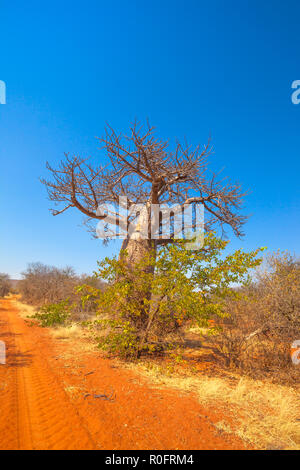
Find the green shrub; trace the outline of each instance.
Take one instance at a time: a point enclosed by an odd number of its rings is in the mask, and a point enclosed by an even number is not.
[[[131,356],[136,356],[138,349],[138,337],[135,326],[134,328],[129,321],[115,320],[99,320],[97,323],[108,330],[107,334],[101,337],[97,337],[98,344],[99,348],[110,352],[124,358]]]
[[[58,325],[64,325],[70,317],[71,311],[71,307],[68,299],[57,303],[47,304],[41,307],[35,315],[30,318],[35,318],[39,322],[42,327],[50,327]]]
[[[247,283],[249,278],[249,270],[259,265],[261,261],[257,256],[261,249],[248,253],[238,250],[231,255],[221,256],[228,243],[217,238],[212,234],[206,234],[203,250],[187,250],[184,241],[158,249],[156,257],[150,256],[129,269],[126,263],[126,253],[118,259],[106,259],[99,263],[98,277],[107,281],[107,287],[104,291],[86,286],[80,289],[84,302],[91,298],[97,301],[99,319],[96,324],[104,329],[104,334],[99,340],[99,346],[123,357],[138,357],[145,351],[159,350],[179,336],[180,329],[188,323],[204,327],[210,327],[209,319],[226,316],[225,303],[227,297],[238,298],[238,291],[232,288],[233,283]],[[145,266],[153,266],[154,273],[145,270]]]

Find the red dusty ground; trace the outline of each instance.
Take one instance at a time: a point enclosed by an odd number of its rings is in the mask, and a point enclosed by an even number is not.
[[[19,316],[16,308],[10,299],[0,301],[0,340],[6,342],[7,352],[7,363],[0,366],[0,449],[137,449],[169,450],[182,449],[244,449],[243,443],[231,436],[220,434],[211,423],[224,417],[209,414],[191,395],[172,390],[155,388],[129,370],[124,369],[111,360],[102,358],[98,353],[82,353],[64,343],[51,338],[48,331],[37,326],[30,326]],[[66,359],[66,354],[73,351],[73,355]]]

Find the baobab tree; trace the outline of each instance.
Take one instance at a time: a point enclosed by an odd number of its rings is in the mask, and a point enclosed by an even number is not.
[[[119,232],[126,233],[128,226],[137,215],[130,210],[138,204],[142,205],[139,212],[138,229],[129,230],[122,244],[122,253],[126,253],[127,266],[134,265],[152,250],[155,251],[159,245],[177,242],[174,233],[167,237],[161,236],[153,240],[151,236],[151,207],[158,204],[173,205],[191,205],[199,203],[203,204],[205,212],[205,231],[211,231],[221,226],[222,232],[228,225],[237,236],[241,236],[245,217],[239,213],[244,195],[239,184],[233,183],[227,180],[219,180],[215,174],[208,172],[208,158],[211,153],[210,143],[202,147],[192,148],[186,144],[177,143],[171,150],[168,143],[156,137],[154,128],[148,124],[144,127],[134,122],[130,127],[130,133],[126,135],[116,133],[111,127],[107,125],[105,134],[99,141],[106,154],[108,165],[92,165],[87,159],[66,154],[58,168],[54,168],[47,162],[47,167],[53,178],[49,180],[40,180],[46,185],[50,200],[61,207],[52,209],[53,215],[58,215],[74,207],[85,215],[88,225],[93,220],[101,220],[111,224],[115,224]],[[114,211],[110,208],[119,204],[121,198],[126,198],[128,213],[125,217]],[[110,209],[105,213],[98,209],[108,204]]]

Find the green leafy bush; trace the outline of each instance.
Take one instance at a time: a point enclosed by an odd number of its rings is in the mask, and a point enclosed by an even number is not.
[[[157,350],[177,336],[181,327],[187,324],[213,328],[208,320],[216,316],[222,317],[226,315],[226,298],[238,298],[238,291],[232,287],[233,283],[246,284],[249,280],[249,270],[259,265],[262,261],[257,256],[261,249],[248,253],[238,250],[231,255],[221,256],[228,242],[218,239],[211,233],[206,235],[204,246],[201,250],[193,251],[186,249],[185,241],[160,248],[155,257],[151,254],[140,263],[129,269],[126,263],[126,253],[118,259],[106,259],[99,263],[98,277],[107,281],[107,288],[103,291],[83,285],[80,291],[85,302],[91,297],[98,302],[98,327],[105,328],[105,333],[99,340],[99,346],[124,357],[138,357],[143,352]],[[145,268],[153,265],[154,274]]]
[[[41,307],[35,315],[30,318],[35,318],[39,322],[42,327],[50,327],[58,325],[64,325],[70,317],[71,311],[71,307],[68,299],[57,303],[47,304]]]
[[[117,320],[111,320],[99,320],[98,324],[107,329],[108,329],[108,333],[106,335],[97,338],[99,347],[104,350],[107,350],[120,356],[121,357],[125,358],[129,356],[136,356],[138,349],[138,343],[139,345],[136,329],[129,321]]]

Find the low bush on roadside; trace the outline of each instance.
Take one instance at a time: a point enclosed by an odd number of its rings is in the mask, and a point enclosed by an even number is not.
[[[40,307],[58,304],[68,298],[72,304],[72,319],[75,321],[85,321],[96,314],[96,305],[91,298],[83,305],[81,297],[76,290],[77,286],[83,284],[95,288],[103,289],[102,281],[93,276],[84,275],[78,276],[71,267],[59,268],[38,263],[31,263],[26,270],[22,273],[23,278],[18,284],[18,290],[21,295],[22,301],[28,304]]]
[[[228,242],[218,239],[212,234],[207,234],[203,250],[187,250],[184,241],[160,248],[157,255],[149,258],[129,270],[125,262],[126,256],[111,259],[107,258],[99,264],[98,277],[107,281],[107,288],[103,290],[83,286],[81,289],[83,302],[93,298],[98,304],[96,327],[104,330],[104,334],[99,335],[99,346],[111,352],[127,358],[139,357],[142,353],[159,351],[180,335],[180,331],[188,324],[214,328],[208,321],[213,317],[224,317],[226,313],[225,307],[227,298],[238,299],[239,293],[231,287],[233,282],[247,283],[249,270],[259,265],[261,260],[258,256],[261,249],[248,253],[239,250],[229,256],[221,256]],[[154,274],[144,267],[149,265],[154,267]]]
[[[38,320],[39,324],[43,327],[51,327],[61,325],[65,325],[70,318],[71,314],[71,306],[69,300],[65,300],[58,303],[47,304],[41,307],[40,308],[35,315],[34,314],[31,318]]]

